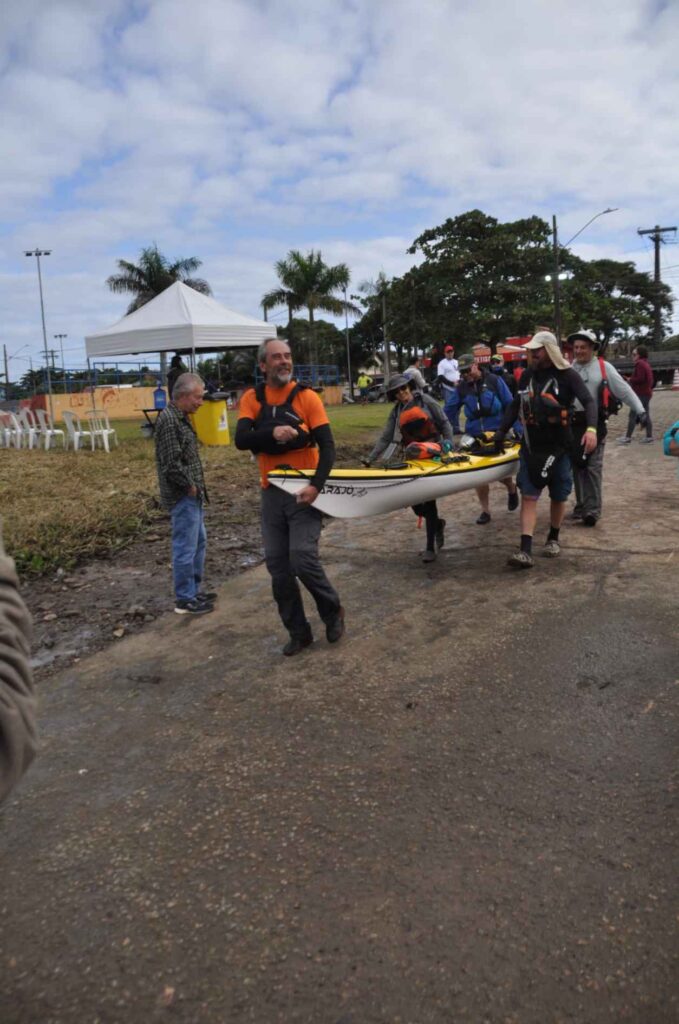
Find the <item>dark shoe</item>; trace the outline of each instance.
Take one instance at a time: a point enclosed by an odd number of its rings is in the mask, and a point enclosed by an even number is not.
[[[596,527],[597,520],[595,516],[591,514],[587,514],[582,517],[582,522],[585,527]]]
[[[438,519],[435,536],[435,543],[438,550],[443,548],[445,541],[444,533],[446,522],[444,519]]]
[[[206,592],[198,591],[195,596],[195,600],[204,603],[213,603],[217,600],[218,596],[218,592]]]
[[[175,612],[181,615],[193,615],[193,616],[206,614],[211,612],[215,609],[212,604],[192,599],[193,600],[176,601]]]
[[[514,491],[513,493],[508,493],[507,506],[509,512],[515,511],[519,505],[519,498],[518,491]]]
[[[436,561],[436,551],[426,549],[422,554],[421,558],[424,563],[430,563]]]
[[[340,640],[345,631],[344,618],[345,613],[341,605],[336,616],[326,624],[326,638],[329,643],[335,643]]]
[[[480,514],[476,520],[476,525],[486,525],[491,521],[491,517],[490,513],[484,511]]]
[[[570,517],[572,521],[577,522],[581,522],[583,518],[583,514],[581,510],[575,508],[572,512]]]
[[[310,631],[307,635],[301,638],[297,637],[291,637],[287,644],[283,648],[282,652],[284,656],[289,657],[294,656],[298,654],[313,643],[313,636]]]

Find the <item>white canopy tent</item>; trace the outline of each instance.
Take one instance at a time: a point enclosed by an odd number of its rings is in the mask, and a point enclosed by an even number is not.
[[[237,313],[180,282],[176,282],[142,307],[124,317],[113,326],[85,338],[87,359],[144,353],[173,351],[190,352],[257,346],[264,340],[275,335],[275,327],[263,321]]]

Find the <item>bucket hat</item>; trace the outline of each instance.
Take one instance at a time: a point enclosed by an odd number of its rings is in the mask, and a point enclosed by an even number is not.
[[[596,351],[600,347],[599,342],[595,335],[592,331],[585,329],[581,329],[573,333],[568,336],[567,341],[569,343],[574,343],[575,340],[584,340],[592,345]]]
[[[396,374],[390,378],[386,386],[386,393],[388,397],[392,397],[396,390],[407,385],[412,390],[412,379],[403,374]]]

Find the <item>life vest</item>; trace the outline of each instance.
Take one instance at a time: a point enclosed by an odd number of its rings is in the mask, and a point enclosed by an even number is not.
[[[255,386],[255,396],[260,406],[260,410],[255,420],[258,428],[266,427],[271,429],[271,440],[260,446],[260,450],[266,453],[275,455],[289,451],[315,446],[309,427],[292,405],[295,398],[300,392],[307,389],[307,384],[296,383],[285,401],[276,405],[271,404],[266,401],[265,394],[266,382],[261,382]],[[279,442],[273,439],[273,429],[277,426],[293,426],[298,432],[298,437],[286,442]]]
[[[560,399],[560,392],[558,380],[555,376],[549,378],[539,391],[536,387],[532,374],[528,381],[527,388],[520,392],[521,401],[520,408],[520,418],[525,426],[568,428],[570,415],[568,406],[562,403]]]
[[[399,415],[399,426],[403,443],[406,446],[414,442],[436,441],[439,437],[439,432],[431,416],[426,408],[418,405],[413,405],[401,411]]]

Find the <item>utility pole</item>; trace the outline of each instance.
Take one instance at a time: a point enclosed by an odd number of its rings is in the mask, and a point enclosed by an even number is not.
[[[663,234],[677,231],[677,226],[665,227],[656,226],[652,229],[638,229],[639,236],[650,235],[654,244],[654,283],[655,287],[654,306],[654,320],[653,343],[657,348],[662,342],[661,297],[660,244],[663,240]]]
[[[9,383],[8,362],[7,349],[5,344],[3,344],[4,367],[5,385],[6,385],[5,392],[5,397],[9,399]]]

